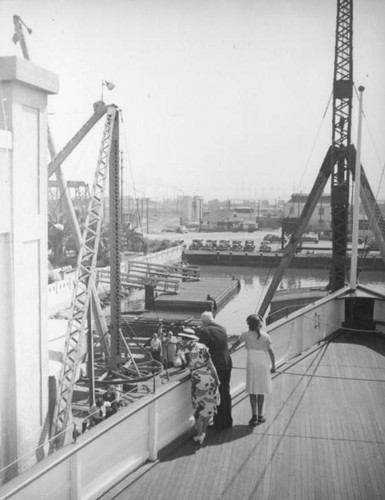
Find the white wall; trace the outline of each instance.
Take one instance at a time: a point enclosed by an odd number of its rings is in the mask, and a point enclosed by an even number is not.
[[[1,180],[6,186],[2,207],[0,230],[0,260],[1,264],[0,297],[4,299],[4,306],[0,307],[0,340],[7,359],[0,361],[0,401],[1,405],[0,426],[2,430],[0,446],[0,464],[5,465],[30,452],[45,438],[46,420],[48,406],[47,303],[46,286],[47,278],[47,94],[57,92],[58,82],[55,75],[24,60],[13,57],[0,58],[0,71],[6,117],[2,117],[2,126],[7,127],[8,145],[4,141],[4,132],[0,144],[3,172]],[[18,461],[18,470],[23,470],[31,464],[31,459]],[[0,481],[18,471],[11,468],[0,476]]]

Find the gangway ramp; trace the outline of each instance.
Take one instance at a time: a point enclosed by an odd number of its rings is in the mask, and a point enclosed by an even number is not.
[[[184,281],[200,281],[200,267],[193,265],[166,265],[156,264],[148,262],[129,260],[127,263],[127,268],[128,272],[146,273],[146,274],[163,276],[165,275],[180,279]]]
[[[178,293],[180,283],[184,281],[200,281],[200,269],[196,266],[167,266],[155,264],[136,261],[128,261],[127,266],[127,272],[120,272],[120,278],[122,289],[132,288],[139,289],[143,289],[148,285],[154,286],[154,291],[162,293],[174,294]],[[97,273],[97,283],[110,284],[110,273],[109,269],[99,269]]]

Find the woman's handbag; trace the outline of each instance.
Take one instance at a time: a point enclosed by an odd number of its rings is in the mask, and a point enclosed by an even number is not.
[[[173,363],[174,367],[179,367],[183,366],[183,360],[181,355],[180,354],[176,354],[173,360]]]

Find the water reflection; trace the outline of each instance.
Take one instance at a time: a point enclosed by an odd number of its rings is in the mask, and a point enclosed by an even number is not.
[[[234,275],[240,279],[241,285],[240,292],[216,315],[216,320],[227,328],[229,334],[237,334],[246,329],[246,324],[245,320],[248,315],[257,311],[261,305],[263,297],[274,275],[274,270],[261,268],[233,267],[232,268],[220,266],[215,267],[201,266],[201,277],[217,277],[230,275]],[[282,289],[289,289],[303,287],[313,287],[326,286],[329,281],[329,270],[307,269],[288,269],[283,278],[280,287]],[[381,293],[385,293],[385,272],[373,272],[367,271],[360,274],[360,284],[367,285]]]
[[[275,269],[260,268],[239,266],[235,267],[223,266],[201,266],[201,278],[235,277],[239,279],[241,284],[240,292],[218,313],[216,319],[227,328],[229,334],[237,334],[246,329],[245,319],[250,314],[258,311],[268,287],[274,275]],[[312,287],[327,286],[329,279],[329,271],[317,269],[288,269],[285,274],[280,285],[280,289],[289,289],[303,287]],[[381,293],[385,293],[385,272],[373,272],[367,271],[360,274],[360,283],[369,286]],[[124,311],[140,310],[144,308],[143,292],[136,291],[122,307]]]

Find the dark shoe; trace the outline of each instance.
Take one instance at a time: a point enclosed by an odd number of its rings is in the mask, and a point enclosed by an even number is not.
[[[249,422],[249,425],[253,427],[257,426],[258,424],[258,417],[257,415],[253,415]]]
[[[266,418],[263,416],[259,416],[258,419],[258,424],[261,424],[266,422]]]

